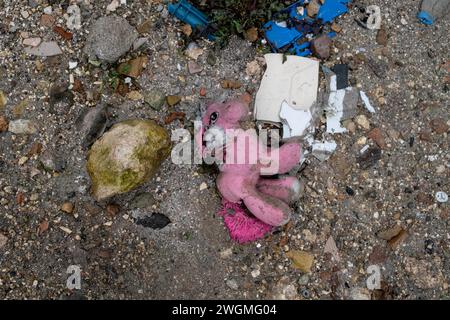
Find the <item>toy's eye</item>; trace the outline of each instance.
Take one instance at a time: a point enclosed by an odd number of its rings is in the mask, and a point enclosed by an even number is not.
[[[213,124],[215,123],[217,119],[219,114],[217,113],[219,112],[213,112],[210,116],[210,123]]]

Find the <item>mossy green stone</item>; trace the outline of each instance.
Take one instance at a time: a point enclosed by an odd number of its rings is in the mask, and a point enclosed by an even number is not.
[[[158,125],[152,120],[128,120],[115,125],[98,140],[94,143],[88,154],[87,169],[92,181],[92,194],[99,201],[110,197],[114,195],[127,192],[137,187],[145,182],[153,175],[170,152],[171,146],[170,138],[168,132],[162,127]]]

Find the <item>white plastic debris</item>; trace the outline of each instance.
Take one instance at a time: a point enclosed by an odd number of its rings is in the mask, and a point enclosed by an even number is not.
[[[76,29],[77,30],[81,29],[81,12],[79,6],[75,4],[74,5],[70,5],[67,9],[67,14],[70,16],[68,16],[66,25],[68,29],[72,30]]]
[[[307,132],[310,127],[312,123],[312,115],[310,110],[297,110],[293,108],[284,100],[281,106],[281,110],[279,116],[283,124],[283,139],[295,136],[303,136]]]
[[[327,116],[326,123],[328,133],[342,133],[347,131],[345,127],[342,127],[341,122],[342,118],[344,114],[344,108],[343,104],[346,92],[346,89],[337,90],[337,79],[336,75],[331,75],[330,80],[330,91],[327,108],[326,109]]]
[[[369,100],[369,99],[365,93],[366,92],[360,91],[360,95],[365,107],[370,113],[374,113],[376,112],[374,108],[371,104]]]
[[[312,145],[312,155],[316,157],[318,160],[323,161],[327,160],[334,152],[336,149],[337,145],[335,141],[327,141],[323,142],[315,141]]]
[[[435,196],[436,200],[441,203],[446,203],[448,201],[448,197],[447,193],[446,193],[442,191],[438,191]]]
[[[69,61],[69,68],[70,70],[74,69],[78,66],[78,62],[74,61]]]
[[[313,106],[317,99],[317,93],[319,77],[319,62],[315,60],[291,55],[283,57],[283,54],[276,54],[272,53],[265,55],[267,69],[262,79],[260,87],[256,95],[255,104],[255,117],[257,121],[281,122],[280,115],[281,108],[284,101],[292,108],[296,110],[308,110]]]

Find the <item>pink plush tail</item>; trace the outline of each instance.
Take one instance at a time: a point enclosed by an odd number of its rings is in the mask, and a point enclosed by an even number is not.
[[[229,232],[232,239],[242,244],[258,240],[262,238],[273,230],[273,227],[261,221],[250,214],[245,208],[242,203],[233,203],[223,199],[222,202],[222,208],[218,214],[224,218],[224,222]]]

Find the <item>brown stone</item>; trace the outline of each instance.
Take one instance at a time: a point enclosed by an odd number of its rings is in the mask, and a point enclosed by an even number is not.
[[[3,132],[7,131],[8,129],[8,123],[7,119],[3,116],[0,116],[0,133]]]
[[[74,206],[73,204],[69,202],[65,202],[61,207],[61,211],[65,212],[66,213],[71,214],[74,210]]]
[[[204,97],[205,95],[206,97],[206,92],[207,92],[205,87],[201,87],[199,91],[200,96]]]
[[[190,36],[191,35],[193,30],[192,31],[192,27],[188,24],[184,24],[181,28],[182,31],[186,36]]]
[[[239,81],[231,80],[223,80],[221,83],[222,88],[227,89],[239,89],[242,85]]]
[[[53,29],[53,31],[59,35],[64,39],[68,41],[72,40],[73,36],[73,34],[72,33],[67,31],[63,28],[59,26],[54,26]]]
[[[383,230],[377,233],[377,236],[382,239],[388,241],[390,240],[399,234],[403,229],[400,225],[396,225],[386,230]]]
[[[38,142],[34,142],[36,143],[33,143],[29,150],[27,155],[28,157],[32,157],[32,156],[40,154],[42,150],[42,144]]]
[[[386,46],[388,42],[388,35],[385,29],[386,28],[382,28],[378,30],[376,38],[377,43],[383,46]]]
[[[419,135],[420,140],[430,142],[432,142],[432,138],[431,133],[429,130],[424,130],[420,132]]]
[[[404,230],[402,229],[399,234],[390,240],[389,239],[388,244],[392,250],[395,250],[401,243],[405,241],[408,236],[408,233]]]
[[[333,22],[331,26],[331,29],[335,32],[339,33],[342,29],[342,26],[338,24],[335,22]]]
[[[438,134],[442,134],[448,132],[448,126],[443,119],[437,118],[435,119],[434,119],[430,122],[430,126],[433,131]]]
[[[325,34],[324,34],[315,39],[311,42],[311,47],[313,54],[317,57],[321,59],[327,59],[330,57],[331,49],[331,39]]]
[[[368,260],[370,264],[384,264],[387,258],[387,254],[386,249],[382,246],[378,245],[374,247],[371,253],[368,258]]]
[[[312,18],[316,16],[319,11],[321,6],[318,0],[313,0],[306,6],[307,14],[308,16]]]
[[[40,19],[40,25],[43,26],[47,27],[51,27],[53,26],[55,22],[55,18],[53,16],[45,14],[43,14]]]
[[[246,39],[251,42],[254,42],[258,40],[258,29],[255,27],[253,27],[245,31],[245,35],[244,33]]]
[[[419,192],[416,197],[416,200],[420,203],[427,205],[431,205],[434,201],[434,199],[432,195],[424,193],[425,192]]]
[[[381,149],[385,149],[386,148],[386,144],[382,131],[378,128],[374,128],[368,133],[368,137],[374,141]]]
[[[109,216],[110,215],[112,217],[116,216],[120,211],[120,206],[116,204],[112,203],[106,206],[106,210]]]
[[[170,95],[166,97],[167,104],[170,106],[174,106],[180,102],[181,101],[181,97],[179,96],[174,95]]]
[[[185,115],[185,113],[183,112],[171,112],[165,119],[165,124],[169,124],[176,120],[184,121]]]

